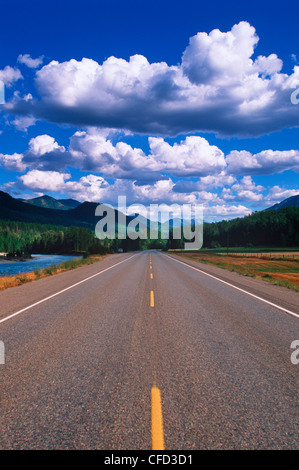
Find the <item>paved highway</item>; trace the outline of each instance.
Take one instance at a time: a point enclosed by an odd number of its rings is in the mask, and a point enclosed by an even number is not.
[[[5,365],[0,365],[0,449],[65,449],[146,450],[155,449],[178,450],[205,449],[298,449],[299,409],[298,402],[299,366],[291,363],[291,343],[299,338],[299,294],[286,289],[168,254],[148,251],[113,255],[93,265],[60,274],[1,292],[0,339],[5,344]]]

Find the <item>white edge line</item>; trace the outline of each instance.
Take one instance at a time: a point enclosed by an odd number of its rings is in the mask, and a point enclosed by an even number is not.
[[[109,270],[131,259],[138,255],[132,255],[132,256],[105,269],[76,283],[66,288],[47,297],[24,308],[0,320],[0,324],[26,311],[57,296],[83,283]]]
[[[165,255],[169,258],[188,267],[201,273],[231,287],[257,299],[282,311],[299,319],[299,315],[280,306],[249,292],[232,284],[217,277],[207,273],[199,269],[188,264],[178,260],[169,255]]]

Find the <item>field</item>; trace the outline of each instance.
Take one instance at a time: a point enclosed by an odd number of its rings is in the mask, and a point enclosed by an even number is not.
[[[267,251],[254,252],[244,251],[239,253],[235,250],[227,255],[225,251],[217,252],[210,250],[203,250],[191,252],[185,251],[175,251],[175,254],[200,262],[213,265],[248,276],[261,279],[271,283],[289,288],[299,292],[299,252],[294,249],[290,251],[283,251],[280,249],[276,251]]]

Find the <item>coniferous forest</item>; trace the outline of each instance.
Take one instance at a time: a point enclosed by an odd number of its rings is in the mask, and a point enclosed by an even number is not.
[[[65,254],[87,252],[91,254],[96,253],[103,253],[109,248],[105,245],[105,241],[101,241],[97,239],[92,231],[84,228],[74,227],[67,227],[33,223],[6,221],[0,220],[0,252],[19,256],[32,254],[30,253]]]
[[[269,247],[299,247],[299,207],[286,207],[278,211],[274,210],[267,210],[254,213],[245,217],[233,219],[229,221],[223,221],[212,223],[204,223],[203,228],[203,248],[240,247],[248,248]],[[183,240],[171,240],[171,237],[167,244],[167,248],[183,248]]]
[[[138,239],[134,240],[101,240],[97,239],[94,232],[90,229],[78,227],[68,227],[44,224],[0,220],[0,252],[19,256],[28,255],[32,253],[62,254],[81,253],[98,254],[117,251],[120,247],[125,251],[155,248],[165,250],[175,248],[183,248],[185,239],[173,240],[170,233],[169,240],[153,240],[149,238],[145,240]],[[299,207],[287,207],[278,211],[272,210],[261,211],[245,217],[224,221],[204,224],[203,233],[203,248],[238,247],[299,247]]]
[[[234,247],[299,247],[299,207],[287,207],[278,211],[274,210],[267,210],[255,213],[251,215],[226,221],[218,222],[204,225],[204,246],[213,248],[219,246],[224,247],[228,245]]]

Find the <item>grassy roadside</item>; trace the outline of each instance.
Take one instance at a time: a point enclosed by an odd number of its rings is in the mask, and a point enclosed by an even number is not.
[[[208,248],[201,248],[200,252],[209,253],[221,253],[226,254],[228,249],[230,253],[237,253],[241,255],[247,254],[249,255],[258,254],[256,253],[262,254],[266,253],[274,255],[277,253],[282,253],[286,254],[295,253],[299,253],[299,247],[256,247],[255,248],[249,247],[232,247],[226,248],[228,247]]]
[[[295,291],[299,292],[299,259],[289,258],[276,258],[272,259],[268,257],[245,257],[241,254],[227,255],[197,251],[195,252],[177,251],[173,251],[173,254],[195,261],[207,264],[214,265],[227,270],[258,279],[261,279],[275,285],[286,287]]]
[[[56,265],[50,266],[46,268],[40,269],[36,269],[32,272],[24,273],[11,276],[6,276],[0,277],[0,291],[8,288],[22,285],[26,283],[63,272],[78,268],[84,266],[90,265],[101,260],[108,255],[107,254],[103,255],[92,255],[88,257],[79,259],[69,260],[63,263]]]

